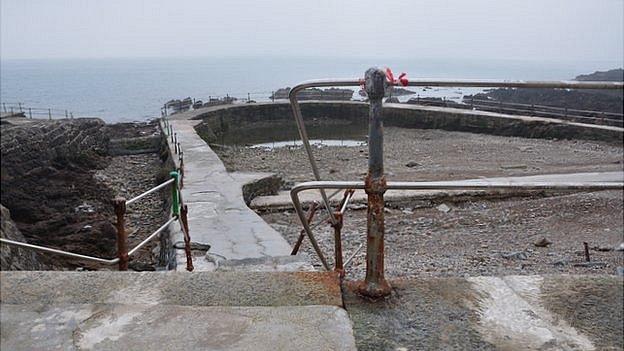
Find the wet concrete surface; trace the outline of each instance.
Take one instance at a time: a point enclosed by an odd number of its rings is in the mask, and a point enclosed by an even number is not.
[[[623,297],[621,277],[611,276],[524,276],[457,278],[430,278],[399,280],[391,280],[393,294],[385,300],[373,303],[354,294],[347,288],[345,294],[345,305],[354,324],[354,331],[358,350],[580,350],[617,350],[623,347],[622,303]]]

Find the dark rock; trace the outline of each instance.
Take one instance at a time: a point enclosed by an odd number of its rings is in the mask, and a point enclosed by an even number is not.
[[[522,251],[518,251],[518,252],[505,253],[501,254],[501,258],[502,257],[509,260],[526,260],[528,259],[528,255],[526,252]]]
[[[595,268],[603,268],[607,266],[607,263],[603,262],[580,262],[573,265],[576,267]]]
[[[411,168],[419,166],[421,166],[421,164],[417,162],[413,161],[411,161],[407,163],[406,162],[405,166]]]
[[[544,237],[534,243],[535,246],[538,247],[547,247],[551,244],[553,243],[549,241],[549,240]]]

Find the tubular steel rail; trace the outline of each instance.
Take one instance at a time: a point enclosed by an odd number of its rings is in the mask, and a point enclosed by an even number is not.
[[[143,247],[164,231],[171,224],[177,220],[180,224],[184,236],[187,270],[191,272],[194,268],[192,262],[192,258],[190,246],[190,238],[187,219],[188,209],[187,205],[183,202],[181,190],[183,183],[183,155],[179,143],[176,138],[175,143],[175,153],[179,155],[180,168],[175,171],[170,172],[170,179],[128,200],[122,197],[117,197],[112,200],[116,217],[115,225],[117,236],[116,240],[117,244],[117,257],[113,259],[108,259],[75,253],[57,249],[1,238],[0,243],[9,245],[81,259],[96,262],[107,265],[111,265],[118,264],[120,272],[128,269],[128,265],[129,257],[135,254]],[[125,228],[125,216],[127,207],[149,195],[166,187],[171,185],[171,192],[172,206],[171,204],[172,217],[133,248],[128,251],[127,242],[127,234]],[[164,118],[165,122],[166,137],[173,133],[171,125]]]
[[[471,99],[473,98],[463,101],[467,106],[481,110],[497,112],[501,113],[504,112],[530,114],[531,116],[540,115],[565,119],[577,120],[585,122],[592,122],[598,124],[612,124],[620,126],[624,123],[624,114],[617,113],[596,111],[573,109],[562,107],[547,106],[543,105],[528,104],[504,102],[497,100],[493,100]],[[618,118],[607,118],[609,117],[620,117]]]
[[[384,202],[383,195],[387,189],[420,190],[425,189],[436,190],[453,189],[457,190],[510,189],[537,190],[600,190],[624,188],[624,182],[588,182],[576,183],[542,182],[479,182],[469,181],[437,182],[386,182],[383,165],[383,145],[382,100],[388,87],[393,85],[412,86],[465,87],[547,88],[576,89],[624,89],[624,84],[617,82],[538,81],[506,80],[417,79],[408,81],[403,74],[395,80],[389,68],[385,72],[375,67],[367,70],[364,79],[328,79],[309,81],[297,85],[290,91],[289,98],[293,114],[316,181],[308,182],[297,185],[291,190],[292,201],[303,228],[321,262],[326,270],[331,269],[314,236],[310,223],[316,209],[315,204],[311,208],[307,219],[298,196],[301,191],[314,189],[319,191],[331,225],[334,229],[335,251],[335,270],[344,273],[342,259],[340,230],[342,226],[342,215],[347,208],[346,203],[352,195],[353,189],[364,189],[368,195],[367,208],[367,232],[366,279],[356,284],[356,290],[363,295],[374,298],[382,297],[388,295],[391,289],[384,276]],[[305,89],[315,87],[357,86],[363,84],[369,99],[369,128],[368,143],[369,151],[368,172],[364,181],[321,181],[320,173],[312,151],[298,100],[297,93]],[[338,211],[332,211],[326,189],[348,189]],[[359,249],[349,257],[345,264],[349,263],[357,253]],[[301,243],[298,239],[293,255]]]
[[[66,118],[74,118],[74,114],[70,111],[65,109],[59,109],[43,107],[29,107],[24,104],[20,102],[14,103],[8,103],[2,102],[2,112],[9,115],[23,114],[23,116],[31,119],[39,117],[47,117],[50,121],[53,117]]]

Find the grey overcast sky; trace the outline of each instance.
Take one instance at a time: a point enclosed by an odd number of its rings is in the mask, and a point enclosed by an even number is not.
[[[273,0],[259,1],[221,0],[216,1],[110,0],[1,0],[1,32],[0,55],[3,59],[20,58],[182,57],[281,56],[378,57],[384,55],[409,58],[417,57],[436,58],[446,57],[541,60],[552,61],[622,61],[624,53],[624,0],[459,0],[455,1],[433,0],[414,1],[382,0]]]

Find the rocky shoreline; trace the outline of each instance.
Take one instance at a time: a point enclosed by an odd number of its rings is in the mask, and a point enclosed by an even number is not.
[[[21,120],[16,124],[2,123],[2,204],[7,210],[7,216],[3,216],[3,228],[17,229],[27,242],[96,257],[111,258],[116,257],[116,233],[113,225],[115,221],[111,201],[117,194],[130,198],[156,185],[163,164],[157,151],[135,155],[108,156],[108,146],[112,139],[143,137],[159,133],[156,123],[144,123],[108,125],[97,119],[76,119],[59,121]],[[127,216],[130,248],[165,221],[167,212],[159,195],[154,193],[130,209]],[[58,255],[37,254],[40,263],[48,269],[114,269],[114,267],[86,262]],[[150,244],[138,254],[131,266],[140,270],[153,270],[155,263],[152,250],[156,244]],[[15,226],[5,226],[5,218]],[[3,254],[8,250],[2,245]],[[3,264],[2,269],[11,269]]]

